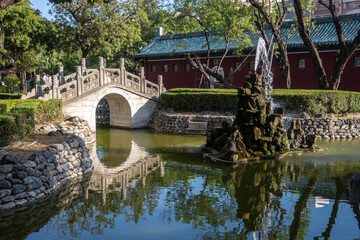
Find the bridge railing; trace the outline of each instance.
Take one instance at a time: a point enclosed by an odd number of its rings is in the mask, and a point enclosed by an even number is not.
[[[52,82],[44,85],[40,85],[40,76],[36,74],[36,89],[21,98],[38,98],[47,100],[48,99],[61,99],[65,102],[78,97],[93,90],[100,88],[104,85],[112,84],[117,85],[129,91],[140,94],[146,97],[152,98],[153,97],[159,97],[161,93],[165,91],[163,84],[162,76],[159,74],[158,84],[152,82],[145,79],[144,68],[140,68],[140,76],[131,73],[126,71],[124,58],[120,58],[120,65],[118,69],[114,68],[106,68],[104,58],[99,57],[99,69],[87,69],[86,64],[86,60],[84,57],[81,61],[81,65],[76,67],[76,72],[66,76],[64,76],[62,66],[59,67],[59,73],[52,76]]]

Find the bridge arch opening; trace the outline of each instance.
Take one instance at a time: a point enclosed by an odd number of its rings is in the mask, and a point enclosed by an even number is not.
[[[111,127],[128,128],[132,128],[131,115],[131,108],[129,103],[126,98],[119,94],[115,93],[111,93],[104,96],[99,102],[97,106],[96,115],[97,113],[96,120],[99,122],[104,124],[106,119]],[[108,114],[108,116],[105,115]]]

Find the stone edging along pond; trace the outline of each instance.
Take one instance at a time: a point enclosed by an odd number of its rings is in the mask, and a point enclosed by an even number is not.
[[[77,178],[90,175],[93,169],[93,165],[87,148],[84,141],[76,135],[67,131],[50,131],[49,136],[67,135],[68,139],[61,143],[51,145],[47,150],[34,154],[24,161],[21,161],[17,156],[10,154],[4,155],[0,162],[0,213],[12,209],[21,209],[31,204],[45,199],[51,195],[71,180]],[[72,118],[63,124],[68,126],[72,124],[76,125],[81,120]],[[53,125],[41,129],[53,129]]]
[[[231,113],[203,112],[205,113],[191,113],[187,114],[179,113],[169,113],[164,111],[156,110],[153,114],[150,120],[149,128],[155,131],[160,133],[183,134],[187,134],[186,130],[189,126],[189,122],[207,122],[206,135],[210,134],[212,128],[221,126],[222,122],[224,121],[230,124],[232,124],[235,118],[235,115]]]
[[[187,129],[190,121],[201,122],[207,122],[206,134],[209,135],[213,127],[220,127],[222,122],[225,121],[231,125],[235,119],[235,115],[230,113],[223,114],[214,112],[200,113],[193,113],[187,114],[162,111],[158,110],[153,115],[150,121],[149,127],[157,132],[163,133],[180,134],[187,134],[186,128]],[[310,118],[287,118],[286,122],[290,122],[293,120],[300,120],[303,129],[306,135],[311,135],[316,134],[318,137],[326,139],[353,138],[360,138],[360,116],[352,117],[335,118],[333,115],[321,115],[323,116]]]

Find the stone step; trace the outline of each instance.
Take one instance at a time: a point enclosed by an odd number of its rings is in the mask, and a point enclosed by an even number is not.
[[[206,130],[207,128],[207,124],[209,123],[205,122],[189,122],[188,125],[188,129],[204,129]]]
[[[207,127],[207,122],[189,122],[188,124],[188,128],[185,129],[185,133],[187,134],[196,135],[206,135]]]
[[[206,129],[193,129],[187,128],[186,130],[185,128],[185,133],[191,135],[206,135]]]

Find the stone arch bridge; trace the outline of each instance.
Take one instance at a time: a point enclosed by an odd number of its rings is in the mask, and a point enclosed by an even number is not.
[[[145,79],[144,68],[140,68],[140,76],[138,76],[126,71],[123,57],[120,60],[120,66],[118,69],[105,67],[106,63],[102,57],[99,57],[98,69],[87,69],[86,64],[86,59],[81,59],[81,65],[76,67],[76,73],[64,76],[63,71],[63,67],[59,67],[59,73],[52,76],[52,81],[44,85],[40,85],[40,76],[36,75],[36,87],[26,95],[22,97],[26,99],[32,98],[48,100],[49,99],[63,99],[63,113],[72,116],[77,116],[89,122],[92,131],[96,131],[96,109],[99,102],[102,98],[106,98],[109,104],[110,110],[110,126],[129,128],[138,128],[147,127],[149,121],[152,113],[156,107],[160,94],[165,91],[163,84],[162,76],[159,74],[158,84],[153,83]]]

